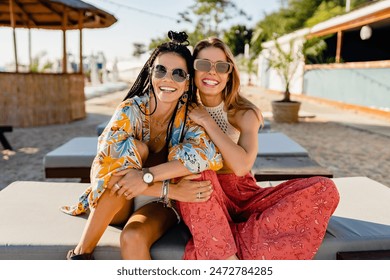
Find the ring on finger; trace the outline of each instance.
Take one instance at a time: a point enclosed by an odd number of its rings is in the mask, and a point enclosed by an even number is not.
[[[129,194],[130,193],[124,192],[124,195],[127,197]]]
[[[119,183],[115,183],[114,186],[114,188],[115,186],[118,190],[122,187],[117,184]]]

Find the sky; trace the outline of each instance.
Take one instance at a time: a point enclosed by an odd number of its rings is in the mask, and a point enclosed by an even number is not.
[[[188,24],[177,24],[178,14],[184,11],[193,4],[195,0],[145,0],[141,1],[121,0],[83,0],[114,15],[118,21],[110,27],[98,29],[83,29],[83,55],[97,54],[102,51],[108,61],[121,60],[130,58],[133,50],[133,43],[144,43],[147,47],[152,38],[160,38],[170,30],[180,31],[185,30],[193,31],[193,27]],[[53,31],[32,29],[31,33],[32,39],[32,56],[45,52],[45,56],[42,60],[62,59],[62,31]],[[248,27],[252,27],[267,14],[279,9],[281,0],[234,0],[235,4],[250,16],[251,20],[240,17],[232,19],[226,23],[226,27],[236,24],[244,24]],[[14,54],[12,28],[0,27],[0,67],[14,62]],[[18,59],[20,64],[28,64],[28,29],[16,28]],[[67,51],[73,53],[77,59],[79,55],[79,31],[67,31]]]

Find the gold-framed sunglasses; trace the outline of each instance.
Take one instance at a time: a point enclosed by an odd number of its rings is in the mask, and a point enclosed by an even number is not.
[[[217,73],[223,74],[227,74],[232,72],[233,68],[233,64],[226,62],[222,61],[212,62],[210,60],[204,59],[195,59],[194,64],[194,69],[198,71],[205,72],[210,72],[213,66]]]

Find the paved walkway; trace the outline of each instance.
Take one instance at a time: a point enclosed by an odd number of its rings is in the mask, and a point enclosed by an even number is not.
[[[323,166],[328,168],[333,172],[335,177],[360,176],[367,176],[390,187],[390,119],[383,119],[374,116],[332,107],[328,105],[302,99],[301,115],[314,117],[301,118],[298,124],[275,124],[270,117],[271,108],[270,101],[282,98],[275,94],[269,93],[257,87],[244,87],[242,93],[258,105],[264,113],[265,117],[270,118],[271,128],[284,133],[305,147],[311,157]],[[86,101],[87,118],[67,124],[27,128],[15,128],[13,132],[6,134],[15,151],[0,150],[0,190],[12,182],[18,180],[49,181],[44,178],[43,161],[44,155],[72,138],[80,136],[96,136],[96,126],[102,122],[108,120],[116,107],[126,94],[127,90],[93,98]],[[71,179],[51,179],[51,181],[78,181]]]
[[[272,122],[271,113],[271,100],[281,100],[281,95],[268,92],[256,87],[243,88],[247,97],[253,101],[263,110],[265,118],[270,118],[272,129],[286,134],[307,149],[310,156],[320,164],[333,172],[335,177],[360,176],[367,176],[390,187],[390,134],[390,117],[378,117],[378,115],[364,113],[358,110],[347,110],[304,98],[292,97],[293,100],[298,100],[302,101],[300,115],[312,117],[301,118],[298,124],[280,124]]]
[[[383,135],[390,137],[390,111],[385,116],[381,116],[361,111],[357,108],[351,109],[344,109],[327,104],[321,103],[322,102],[305,98],[301,98],[298,96],[292,96],[292,100],[302,101],[300,113],[300,121],[305,121],[306,119],[313,118],[317,121],[328,122],[333,122],[357,129]],[[265,106],[262,110],[265,118],[271,119],[272,117],[270,102],[273,100],[281,99],[281,95],[256,87],[244,87],[244,91],[254,102],[258,102],[259,106]]]

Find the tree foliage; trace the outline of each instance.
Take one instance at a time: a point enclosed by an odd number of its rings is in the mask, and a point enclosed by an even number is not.
[[[210,36],[223,37],[223,29],[222,24],[225,24],[234,17],[237,16],[249,19],[245,12],[237,7],[237,6],[232,0],[194,0],[194,3],[183,12],[179,13],[180,19],[177,23],[190,23],[194,28],[192,31],[188,30],[179,30],[182,31],[186,31],[189,36],[188,39],[193,46],[197,42]],[[161,38],[152,39],[149,45],[149,49],[156,47],[159,43],[167,41],[165,35]]]
[[[318,7],[312,17],[308,18],[305,23],[305,27],[310,27],[329,19],[335,16],[343,14],[345,12],[345,8],[340,6],[333,2],[329,2],[323,1]]]
[[[156,47],[165,42],[167,42],[168,38],[166,34],[165,34],[161,37],[160,37],[152,39],[149,45],[149,50],[155,49]]]
[[[259,21],[254,26],[238,25],[223,28],[233,17],[240,16],[244,18],[248,18],[244,11],[237,6],[238,0],[194,0],[193,4],[184,11],[179,13],[180,19],[178,23],[184,22],[191,23],[194,29],[192,30],[185,30],[189,36],[190,43],[194,44],[200,40],[212,36],[216,36],[222,38],[229,46],[235,55],[237,55],[243,52],[243,42],[250,41],[251,51],[254,56],[259,54],[262,49],[261,44],[264,42],[305,27],[309,27],[335,16],[341,14],[345,13],[346,0],[279,0],[281,4],[281,8],[277,11],[267,14]],[[351,10],[372,1],[374,0],[353,0],[351,3]],[[150,49],[167,40],[165,33],[161,38],[157,38],[152,40],[149,46]],[[250,30],[250,35],[244,37],[243,30]],[[241,31],[235,34],[236,30]]]
[[[329,38],[329,35],[321,37],[314,37],[306,40],[303,45],[303,51],[305,59],[305,64],[313,64],[324,63],[325,61],[323,56],[323,52],[327,49],[327,45],[325,41],[328,36]]]
[[[133,43],[134,50],[133,51],[133,56],[138,58],[139,57],[143,54],[146,53],[147,50],[145,44],[141,43]]]
[[[345,0],[289,0],[287,6],[266,16],[256,24],[254,28],[252,42],[252,49],[256,54],[260,53],[262,49],[261,44],[264,42],[305,27],[310,27],[318,23],[338,15],[345,13]],[[355,0],[351,2],[351,10],[359,7],[373,0]]]
[[[254,29],[254,37],[252,42],[252,46],[255,53],[260,53],[262,49],[261,44],[266,41],[268,41],[299,29],[305,26],[305,21],[314,14],[317,8],[323,0],[290,0],[288,6],[270,14],[265,16],[263,20],[259,21]]]
[[[194,32],[199,32],[203,34],[203,37],[215,36],[218,37],[222,36],[222,31],[221,24],[230,20],[235,16],[242,16],[248,18],[248,17],[244,11],[238,8],[236,4],[232,1],[228,0],[196,0],[194,4],[190,6],[187,10],[178,14],[181,16],[181,20],[195,25],[195,29]]]
[[[249,44],[251,42],[252,34],[253,33],[252,29],[247,29],[246,25],[235,25],[225,32],[223,36],[223,40],[230,48],[234,56],[236,56],[240,54],[243,54],[245,50],[245,44]]]

